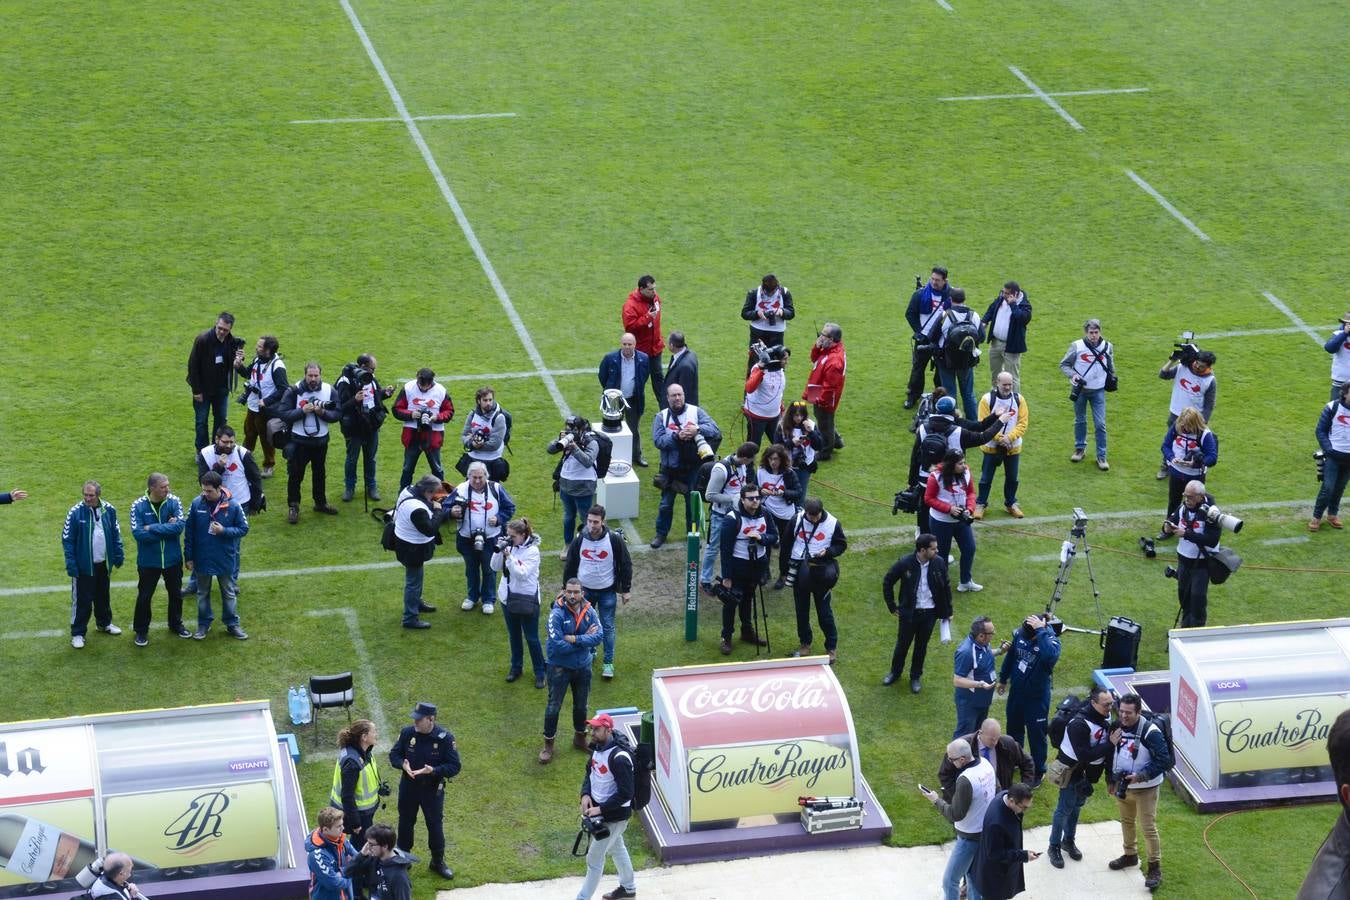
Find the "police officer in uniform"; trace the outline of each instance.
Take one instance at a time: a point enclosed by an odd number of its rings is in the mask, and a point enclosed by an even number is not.
[[[1061,654],[1061,643],[1049,623],[1049,615],[1033,613],[1026,618],[1014,637],[1011,650],[1005,658],[1000,670],[997,691],[1000,696],[1009,690],[1006,710],[1007,732],[1021,747],[1030,744],[1030,754],[1035,766],[1035,783],[1039,784],[1047,768],[1047,729],[1052,690],[1052,671]]]
[[[459,774],[461,764],[453,734],[436,724],[437,706],[420,701],[410,714],[414,724],[404,727],[389,756],[391,765],[402,770],[398,796],[398,847],[407,853],[413,847],[413,830],[419,808],[423,815],[428,833],[428,847],[431,853],[430,870],[445,879],[453,879],[453,872],[444,862],[445,845],[443,827],[444,797],[444,780]]]

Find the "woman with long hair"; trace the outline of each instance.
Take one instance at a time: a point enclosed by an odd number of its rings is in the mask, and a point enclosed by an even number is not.
[[[339,750],[328,804],[344,812],[344,829],[351,837],[351,846],[358,851],[365,842],[366,829],[370,827],[380,803],[378,767],[373,758],[373,748],[379,737],[373,722],[366,719],[356,719],[339,733],[337,741]]]
[[[496,549],[490,560],[491,568],[504,574],[498,585],[498,599],[503,608],[510,649],[510,661],[506,681],[514,683],[522,674],[524,645],[528,645],[537,689],[545,686],[545,663],[539,637],[540,594],[539,589],[540,554],[539,549],[540,537],[535,534],[528,518],[522,516],[509,522],[503,535],[498,538]]]
[[[824,448],[824,438],[809,417],[809,407],[805,401],[797,400],[786,407],[771,437],[772,443],[782,445],[790,453],[793,469],[799,482],[800,500],[805,500],[810,477],[817,469],[817,454]]]
[[[1181,501],[1186,484],[1192,480],[1205,481],[1207,469],[1217,462],[1218,448],[1217,438],[1207,427],[1201,411],[1189,406],[1181,412],[1167,432],[1161,447],[1169,480],[1168,502],[1164,520],[1174,512]],[[1171,536],[1164,531],[1157,539],[1161,540]]]
[[[784,589],[789,559],[789,546],[781,536],[789,535],[803,497],[796,473],[792,467],[791,456],[786,447],[775,443],[766,448],[762,455],[756,477],[763,499],[763,508],[774,518],[780,537],[778,568],[779,575],[773,586],[774,591]]]
[[[975,503],[975,492],[972,488],[972,478],[962,450],[948,450],[939,466],[930,473],[924,496],[924,504],[930,509],[930,525],[932,532],[938,539],[939,554],[944,558],[948,556],[954,536],[960,550],[960,580],[958,592],[982,591],[982,586],[971,579],[976,546],[972,525]]]

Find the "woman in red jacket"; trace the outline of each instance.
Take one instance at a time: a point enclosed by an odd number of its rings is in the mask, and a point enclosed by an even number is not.
[[[942,463],[930,473],[924,496],[924,503],[930,510],[930,526],[938,541],[939,554],[947,558],[954,536],[960,550],[960,580],[958,592],[982,591],[982,585],[973,582],[971,575],[976,546],[972,525],[976,495],[972,488],[972,478],[962,450],[949,450],[944,457]]]

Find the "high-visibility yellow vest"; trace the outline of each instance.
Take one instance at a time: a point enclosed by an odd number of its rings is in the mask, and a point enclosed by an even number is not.
[[[355,788],[355,800],[357,809],[361,811],[375,810],[379,802],[378,787],[379,783],[377,767],[372,754],[372,759],[363,763]],[[343,761],[349,759],[362,764],[362,754],[355,747],[342,747],[335,768],[330,796],[330,805],[339,810],[343,808],[341,788],[342,777],[341,773]]]

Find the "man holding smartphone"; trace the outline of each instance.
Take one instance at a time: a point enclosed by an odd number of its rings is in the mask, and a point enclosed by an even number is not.
[[[975,754],[967,740],[959,739],[949,742],[946,752],[947,758],[959,771],[951,802],[944,801],[940,795],[920,784],[918,789],[956,829],[957,838],[943,876],[944,900],[958,900],[960,880],[972,869],[981,839],[985,814],[997,792],[996,774],[988,760]],[[972,878],[967,878],[968,900],[981,900],[981,895]]]
[[[1026,889],[1022,866],[1040,857],[1040,852],[1024,850],[1022,827],[1024,814],[1031,804],[1032,790],[1026,783],[1015,783],[995,797],[986,813],[981,834],[978,858],[970,877],[972,891],[978,889],[979,895],[987,900],[1001,900],[1012,897]]]

